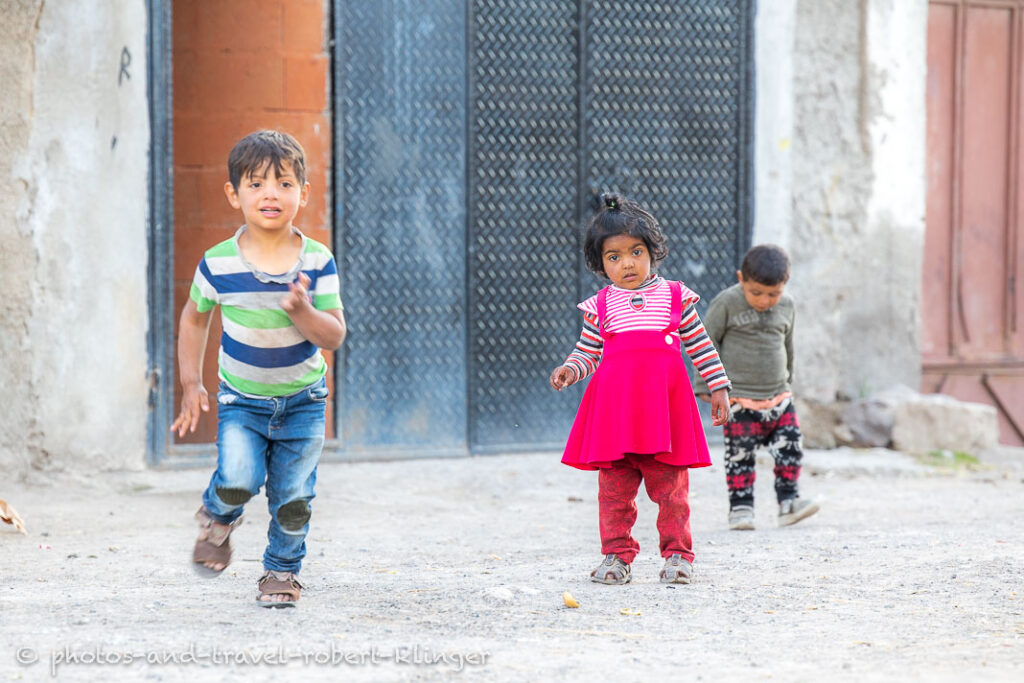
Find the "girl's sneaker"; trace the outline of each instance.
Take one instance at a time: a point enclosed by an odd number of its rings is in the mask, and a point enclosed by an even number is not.
[[[730,530],[754,530],[755,528],[753,507],[742,505],[730,508],[728,521]]]
[[[660,574],[660,581],[663,583],[670,583],[689,584],[692,576],[692,563],[682,557],[681,554],[676,553],[667,558],[664,566]]]
[[[591,580],[599,583],[611,585],[619,585],[631,582],[631,572],[630,565],[626,563],[615,554],[611,553],[606,555],[602,563],[591,572]]]
[[[809,499],[802,499],[798,497],[779,502],[779,509],[778,526],[786,526],[794,524],[815,514],[820,508],[818,503]]]

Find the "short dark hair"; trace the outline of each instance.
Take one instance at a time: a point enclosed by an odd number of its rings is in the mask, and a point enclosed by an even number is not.
[[[229,179],[236,192],[243,177],[258,171],[268,164],[273,166],[275,172],[279,177],[284,171],[284,163],[289,164],[300,185],[306,182],[306,168],[304,150],[296,139],[287,133],[266,129],[251,133],[235,144],[229,155],[228,162]]]
[[[750,248],[744,256],[741,267],[741,273],[744,280],[750,280],[766,286],[773,286],[787,282],[790,274],[790,261],[788,255],[782,248],[772,244],[762,244]]]
[[[607,277],[603,265],[603,244],[606,238],[624,234],[640,238],[645,244],[652,259],[652,268],[665,258],[668,253],[665,237],[656,219],[638,203],[615,194],[594,194],[591,204],[596,212],[585,227],[583,250],[587,267],[596,274]]]

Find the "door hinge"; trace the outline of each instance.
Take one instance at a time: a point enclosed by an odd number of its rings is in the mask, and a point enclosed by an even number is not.
[[[150,407],[155,407],[157,402],[157,397],[161,376],[161,372],[159,368],[152,368],[147,375],[147,381],[149,393],[148,398],[148,403]]]

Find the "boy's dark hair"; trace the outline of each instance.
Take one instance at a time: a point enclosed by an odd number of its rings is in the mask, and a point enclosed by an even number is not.
[[[583,250],[587,267],[594,273],[606,277],[603,266],[603,244],[606,238],[624,234],[640,238],[645,244],[652,259],[652,269],[668,255],[666,239],[656,219],[636,202],[613,194],[594,194],[590,205],[596,212],[585,227]]]
[[[788,256],[782,248],[772,244],[762,244],[750,248],[744,256],[741,267],[741,273],[744,280],[749,280],[767,286],[773,286],[787,282],[790,274],[790,261]]]
[[[268,164],[273,166],[275,172],[279,177],[284,171],[284,163],[289,164],[300,185],[306,182],[306,171],[304,150],[296,139],[289,134],[273,130],[261,130],[249,134],[234,145],[229,155],[228,164],[229,179],[236,192],[242,179],[248,175],[259,171]]]

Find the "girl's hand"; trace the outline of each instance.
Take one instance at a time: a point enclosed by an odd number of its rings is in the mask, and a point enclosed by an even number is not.
[[[298,281],[295,283],[289,283],[289,293],[281,299],[280,304],[283,310],[290,314],[296,312],[311,304],[308,290],[311,280],[305,273],[300,271],[298,275]]]
[[[555,368],[550,377],[550,384],[553,389],[560,391],[564,388],[573,384],[576,379],[576,374],[574,370],[568,366],[564,365]]]
[[[171,432],[177,431],[180,439],[187,432],[195,432],[201,413],[209,411],[209,402],[207,390],[201,385],[190,385],[183,387],[183,392],[180,412],[170,428]]]
[[[728,422],[730,413],[728,389],[719,389],[711,393],[711,404],[712,422],[713,426],[721,426]]]

